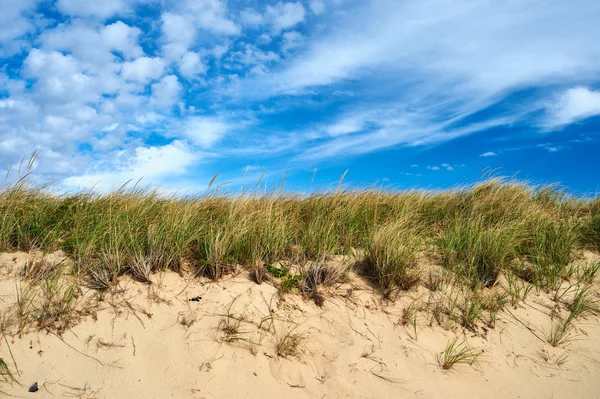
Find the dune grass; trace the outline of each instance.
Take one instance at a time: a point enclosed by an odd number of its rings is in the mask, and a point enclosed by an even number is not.
[[[576,270],[571,266],[579,249],[600,249],[600,200],[572,197],[553,187],[540,187],[520,182],[493,179],[468,187],[436,192],[426,191],[345,190],[339,186],[335,191],[306,195],[286,193],[279,187],[269,192],[257,190],[228,194],[210,188],[202,195],[186,197],[166,196],[151,190],[124,187],[106,194],[93,193],[53,194],[48,187],[28,185],[26,172],[21,180],[0,189],[0,251],[64,251],[70,260],[63,271],[71,280],[59,279],[50,266],[43,263],[32,264],[24,271],[25,287],[37,285],[35,301],[31,292],[22,291],[19,303],[20,315],[41,314],[63,326],[62,315],[69,315],[77,290],[71,281],[83,281],[91,288],[101,291],[110,288],[120,275],[127,274],[140,281],[151,284],[151,273],[163,270],[190,270],[196,275],[216,280],[241,267],[247,268],[257,283],[267,280],[280,285],[280,292],[296,290],[323,305],[322,289],[335,286],[347,277],[349,266],[336,271],[324,262],[333,256],[349,255],[385,297],[422,283],[434,293],[443,281],[436,275],[424,276],[417,266],[422,259],[439,265],[467,290],[446,299],[451,305],[435,308],[463,326],[471,327],[488,312],[489,323],[493,324],[495,315],[508,299],[513,306],[525,298],[531,287],[550,291],[572,276],[588,284],[595,279],[599,267],[595,263]],[[506,295],[490,296],[483,291],[496,287],[501,276],[507,276]],[[283,264],[299,266],[296,272],[280,269]],[[500,298],[495,302],[481,298]]]
[[[438,356],[438,362],[441,368],[445,370],[448,370],[458,364],[466,364],[473,365],[480,357],[482,353],[479,349],[470,347],[465,339],[459,343],[457,337],[448,342],[445,348]]]
[[[81,193],[70,195],[57,195],[21,184],[5,187],[0,193],[0,251],[46,251],[61,249],[73,260],[74,274],[84,276],[92,287],[104,290],[119,275],[127,273],[142,281],[148,281],[152,272],[166,269],[179,270],[184,263],[192,266],[197,273],[216,280],[237,265],[269,265],[282,260],[294,262],[320,261],[326,255],[347,254],[364,249],[369,272],[387,295],[396,288],[410,288],[418,277],[410,272],[417,254],[429,248],[437,255],[442,265],[475,287],[494,285],[501,273],[511,271],[530,283],[546,288],[552,287],[567,275],[569,264],[578,248],[598,246],[596,222],[600,214],[598,201],[575,198],[524,184],[491,180],[472,187],[436,193],[420,191],[397,192],[344,190],[307,196],[289,195],[279,192],[224,195],[211,191],[202,196],[189,198],[165,197],[151,191],[136,189],[123,189],[107,194]]]

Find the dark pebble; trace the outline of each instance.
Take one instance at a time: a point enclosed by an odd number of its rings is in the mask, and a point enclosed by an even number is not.
[[[33,382],[35,383],[30,386],[28,391],[31,392],[37,392],[38,390],[38,384],[37,382]]]

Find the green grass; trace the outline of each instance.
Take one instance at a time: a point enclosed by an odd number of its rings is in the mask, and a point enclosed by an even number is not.
[[[151,190],[124,187],[107,194],[85,192],[70,194],[53,194],[49,188],[27,185],[27,172],[22,180],[0,188],[0,251],[63,250],[72,261],[71,274],[85,280],[90,287],[100,290],[108,289],[120,275],[128,274],[140,281],[150,283],[152,273],[162,270],[180,271],[183,266],[215,281],[239,267],[258,270],[260,282],[270,266],[282,261],[306,266],[304,276],[282,281],[284,290],[302,285],[302,279],[315,286],[317,276],[310,266],[331,255],[364,255],[365,270],[386,297],[417,284],[421,278],[416,260],[428,254],[473,290],[494,286],[501,274],[510,272],[541,288],[551,289],[569,276],[570,264],[577,250],[597,243],[599,200],[570,197],[552,187],[539,187],[494,179],[470,187],[438,192],[418,191],[346,190],[339,186],[335,191],[305,195],[284,193],[281,186],[270,191],[248,190],[231,195],[211,188],[201,195],[190,197],[165,196]],[[581,275],[584,280],[592,280],[598,270],[592,268]],[[45,271],[39,264],[35,278],[42,282]]]
[[[467,364],[472,365],[478,360],[482,353],[481,350],[470,347],[466,341],[458,342],[458,337],[457,337],[447,343],[446,347],[438,356],[438,361],[441,368],[445,370],[448,370],[458,364]]]
[[[457,218],[453,220],[438,240],[438,250],[441,256],[442,265],[468,280],[473,289],[479,286],[490,287],[494,285],[501,271],[508,269],[515,256],[520,243],[520,230],[514,222],[510,221],[494,226],[487,226],[483,217],[472,217],[468,218]]]
[[[420,279],[417,268],[417,252],[423,248],[422,227],[414,226],[408,217],[404,217],[382,226],[374,234],[366,259],[368,272],[378,283],[385,297],[389,297],[398,289],[408,289],[417,284]]]

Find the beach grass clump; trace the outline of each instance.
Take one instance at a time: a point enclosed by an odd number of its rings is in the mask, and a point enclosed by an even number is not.
[[[573,323],[574,321],[573,313],[570,313],[568,317],[561,319],[557,322],[553,324],[550,330],[546,335],[546,340],[551,346],[556,347],[561,347],[565,346],[571,342],[574,338],[575,327]]]
[[[460,276],[465,278],[473,288],[480,286],[490,287],[495,283],[501,271],[508,269],[516,254],[520,241],[520,232],[516,224],[512,221],[507,223],[489,227],[482,218],[473,217],[471,218],[456,218],[448,227],[437,241],[437,248],[441,257],[442,265]]]
[[[458,336],[452,340],[448,342],[445,348],[438,356],[438,362],[441,368],[445,370],[448,370],[458,364],[466,364],[473,365],[480,357],[482,353],[480,349],[470,347],[466,340],[458,342]]]
[[[535,215],[523,223],[524,234],[522,243],[518,248],[521,259],[525,261],[519,269],[520,276],[527,281],[543,288],[549,288],[553,287],[569,274],[570,270],[568,267],[574,259],[576,248],[576,229],[564,220],[554,220],[546,215]]]
[[[584,285],[576,288],[575,292],[571,301],[566,305],[569,312],[565,317],[559,317],[558,321],[552,324],[550,331],[546,335],[546,341],[554,347],[561,347],[567,345],[577,337],[576,330],[575,321],[580,318],[590,315],[597,315],[600,311],[600,304],[593,291],[591,285]]]
[[[367,270],[369,274],[379,286],[385,297],[389,297],[399,289],[407,290],[416,285],[420,280],[420,273],[417,267],[417,254],[423,247],[423,239],[421,230],[405,215],[397,220],[381,226],[375,233],[366,257]]]
[[[594,204],[593,210],[591,214],[584,223],[581,228],[581,240],[584,245],[594,250],[600,251],[600,201],[596,201],[599,205]],[[597,206],[598,210],[595,210]]]

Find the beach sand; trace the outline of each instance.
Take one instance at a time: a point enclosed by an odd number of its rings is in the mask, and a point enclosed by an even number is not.
[[[153,284],[143,284],[124,276],[116,287],[101,297],[97,292],[83,288],[77,300],[78,318],[75,325],[60,334],[37,329],[33,323],[22,336],[8,330],[0,345],[0,354],[20,384],[0,383],[0,391],[18,397],[137,398],[508,398],[598,398],[600,393],[600,322],[594,315],[578,321],[572,339],[565,348],[554,348],[544,340],[551,327],[553,303],[545,293],[533,291],[525,302],[515,307],[509,305],[498,314],[495,328],[441,328],[427,312],[419,312],[406,325],[401,322],[404,309],[411,304],[426,302],[430,292],[423,287],[402,294],[395,302],[383,301],[379,292],[361,277],[351,274],[349,282],[328,293],[322,307],[294,293],[279,296],[277,288],[267,283],[258,285],[249,279],[247,270],[217,282],[166,272],[153,275]],[[32,254],[16,253],[0,255],[0,310],[4,312],[16,302],[20,271]],[[458,364],[448,370],[440,368],[438,356],[455,336],[482,353],[474,364]],[[49,255],[51,262],[61,262],[62,253]],[[38,382],[39,392],[26,392],[33,382]]]

